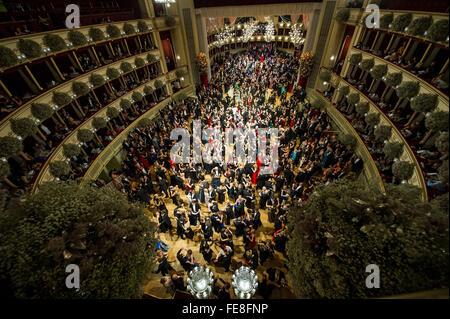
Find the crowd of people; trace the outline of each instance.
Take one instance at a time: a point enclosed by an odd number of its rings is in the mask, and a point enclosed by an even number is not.
[[[210,265],[229,273],[242,264],[262,272],[259,293],[264,297],[269,297],[272,289],[286,284],[282,267],[286,258],[287,226],[286,217],[291,203],[306,200],[318,183],[326,183],[362,169],[362,162],[353,152],[342,145],[333,134],[326,112],[313,109],[306,99],[305,91],[301,88],[293,88],[297,73],[298,58],[278,51],[270,45],[257,45],[240,54],[226,56],[217,64],[212,66],[213,77],[207,87],[201,87],[195,98],[188,98],[182,102],[170,104],[150,126],[136,128],[122,145],[127,154],[120,173],[116,171],[111,172],[112,182],[117,189],[127,193],[130,201],[143,203],[153,212],[158,225],[158,272],[162,275],[161,282],[165,287],[184,290],[183,275],[171,274],[173,266],[168,262],[172,235],[183,242],[183,247],[177,251],[176,257],[180,265],[185,271],[184,280],[190,270],[200,265]],[[223,162],[214,163],[174,163],[170,156],[171,147],[177,142],[169,139],[171,130],[175,128],[186,128],[191,131],[192,120],[200,120],[203,128],[219,126],[223,129],[277,128],[279,132],[279,165],[274,174],[260,174],[264,162],[259,149],[256,163],[227,159]],[[217,297],[229,296],[229,282],[224,283],[216,277],[216,283],[222,282],[223,286]],[[277,268],[270,265],[276,259],[281,259],[281,266]],[[160,239],[162,234],[170,235],[167,240]],[[262,221],[268,220],[268,225],[261,227]],[[202,139],[203,149],[208,141]]]

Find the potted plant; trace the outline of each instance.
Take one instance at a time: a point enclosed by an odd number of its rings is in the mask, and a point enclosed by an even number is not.
[[[3,136],[1,137],[0,138],[0,158],[9,158],[13,156],[19,155],[23,150],[23,145],[21,141],[15,137],[11,136]]]
[[[375,139],[378,141],[388,141],[392,134],[392,127],[387,125],[380,125],[379,127],[378,125],[374,132]]]
[[[399,142],[388,142],[384,144],[383,151],[386,158],[390,160],[394,160],[396,158],[400,158],[403,153],[403,143]]]
[[[120,65],[121,70],[125,73],[132,71],[132,65],[128,62],[122,62]]]
[[[57,105],[57,106],[62,107],[70,103],[71,103],[72,99],[71,98],[67,93],[63,92],[54,92],[52,98],[52,102]]]
[[[32,103],[31,106],[31,112],[33,116],[41,121],[44,121],[49,118],[54,114],[54,110],[48,104],[42,103]]]
[[[72,83],[72,91],[78,96],[83,96],[89,93],[90,90],[88,85],[85,83],[80,81],[76,81]]]
[[[75,144],[71,143],[66,143],[64,144],[63,145],[63,153],[65,157],[70,158],[78,156],[80,154],[81,150],[79,146]]]
[[[2,68],[11,67],[17,64],[18,60],[17,56],[14,52],[14,51],[9,48],[5,46],[1,45],[0,48],[0,67]]]
[[[406,181],[410,179],[413,175],[414,171],[414,165],[408,162],[404,161],[396,161],[392,166],[392,172],[394,176],[398,178],[402,181]]]
[[[119,77],[120,74],[118,70],[114,68],[110,67],[108,67],[106,71],[106,73],[107,77],[111,79],[115,79]]]
[[[347,22],[350,16],[350,9],[348,8],[342,8],[336,13],[335,20],[339,23],[343,23]]]
[[[449,23],[449,19],[441,19],[443,20],[438,20],[432,24],[430,28],[427,31],[426,37],[430,40],[434,42],[441,42],[446,40],[448,36]]]
[[[33,58],[37,58],[41,56],[42,54],[42,49],[40,44],[32,40],[28,39],[19,39],[18,43],[17,41],[17,46],[18,50],[28,58],[30,59]]]
[[[103,85],[105,83],[105,79],[102,75],[98,74],[91,74],[89,78],[89,80],[94,87],[97,87]]]
[[[63,38],[60,36],[56,34],[47,33],[43,38],[43,41],[46,46],[49,47],[52,52],[62,51],[63,50],[67,47],[65,42]]]
[[[89,35],[95,43],[96,42],[101,41],[105,39],[105,37],[104,33],[100,28],[92,27],[91,27],[88,32]]]
[[[73,29],[68,32],[68,40],[73,43],[74,46],[82,46],[86,44],[87,44],[87,39],[85,35],[81,32]]]
[[[164,19],[166,27],[171,27],[175,25],[176,23],[176,21],[174,17],[169,15],[167,15],[167,17],[166,15]]]
[[[116,38],[120,37],[121,33],[119,28],[117,26],[110,24],[109,23],[106,27],[106,31],[108,35],[112,38]]]
[[[137,68],[140,68],[144,66],[145,64],[145,63],[144,59],[140,58],[141,57],[136,57],[135,60],[135,62],[134,62]]]
[[[135,34],[136,32],[135,28],[132,24],[128,23],[124,23],[123,28],[123,30],[127,36],[128,35]]]
[[[142,20],[139,20],[137,23],[137,27],[140,33],[141,32],[145,32],[149,30],[149,28],[146,22]]]
[[[94,138],[94,136],[91,130],[85,129],[81,129],[77,131],[77,137],[80,142],[85,143],[89,142],[90,141]]]
[[[25,138],[32,135],[36,133],[37,129],[37,127],[35,123],[32,119],[28,118],[21,118],[19,119],[12,119],[10,120],[11,126],[11,130],[17,135],[23,138]]]
[[[66,161],[54,161],[49,163],[49,171],[52,176],[56,178],[60,178],[69,175],[71,171],[71,169],[69,165]]]

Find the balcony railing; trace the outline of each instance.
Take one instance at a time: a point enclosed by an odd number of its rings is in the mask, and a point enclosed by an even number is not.
[[[106,147],[102,151],[92,163],[86,172],[82,180],[81,185],[88,183],[97,179],[105,167],[109,162],[122,148],[122,142],[127,138],[129,133],[136,128],[139,122],[142,118],[147,118],[152,119],[158,115],[160,110],[167,106],[169,102],[174,99],[179,95],[184,93],[187,95],[194,92],[193,87],[189,86],[175,93],[170,97],[166,98],[166,99],[155,106],[138,118],[118,135],[110,144]]]
[[[124,62],[128,62],[133,65],[136,58],[139,57],[145,60],[148,53],[153,53],[159,60],[154,62],[160,62],[159,51],[156,49],[119,60],[101,67],[95,69],[68,80],[52,88],[23,104],[0,121],[0,135],[5,136],[11,131],[10,124],[10,120],[26,117],[33,118],[31,111],[31,105],[34,103],[41,103],[53,105],[52,98],[53,92],[63,92],[72,95],[73,93],[71,87],[72,83],[80,81],[82,82],[89,83],[89,76],[92,74],[99,74],[106,77],[106,70],[109,68],[114,68],[120,70],[120,64]],[[114,79],[109,79],[105,81],[105,85],[110,81]],[[66,106],[58,106],[58,111]],[[127,73],[123,73],[125,76]],[[136,68],[136,70],[140,68]]]
[[[443,110],[447,105],[446,109],[448,110],[449,97],[448,94],[440,90],[429,82],[412,73],[406,69],[399,65],[386,60],[384,58],[363,50],[354,47],[349,50],[349,56],[355,53],[360,53],[363,55],[363,59],[373,58],[375,61],[375,65],[382,64],[386,64],[388,67],[388,73],[396,73],[400,72],[403,73],[403,81],[411,81],[420,82],[421,86],[421,93],[430,93],[435,94],[439,96],[439,104]]]
[[[40,171],[33,185],[32,193],[36,191],[40,184],[46,181],[53,180],[49,170],[49,163],[54,161],[65,160],[66,158],[63,154],[63,145],[69,143],[78,144],[80,143],[77,138],[77,132],[81,129],[86,129],[93,130],[92,122],[93,118],[98,117],[107,118],[106,114],[108,107],[115,107],[120,110],[120,100],[127,97],[131,99],[132,92],[141,92],[144,96],[143,90],[145,86],[150,85],[150,86],[157,80],[165,80],[166,83],[176,78],[176,70],[180,69],[184,69],[187,74],[187,66],[183,66],[173,70],[137,87],[123,95],[119,97],[113,102],[104,107],[93,115],[87,119],[69,134],[58,146],[47,159]],[[178,95],[180,91],[176,93]]]
[[[176,23],[173,27],[166,27],[164,17],[126,21],[116,22],[112,22],[108,24],[100,24],[84,26],[76,29],[76,31],[83,33],[88,40],[90,39],[89,30],[91,27],[98,28],[103,31],[105,35],[105,39],[101,41],[95,42],[91,40],[84,45],[76,47],[72,46],[68,46],[63,50],[55,52],[50,52],[37,58],[33,58],[29,59],[25,58],[21,58],[18,64],[11,67],[17,67],[17,65],[24,64],[32,61],[41,59],[46,57],[50,57],[60,53],[77,49],[113,40],[122,39],[150,32],[168,30],[166,29],[175,28],[179,23],[179,16],[174,16]],[[45,45],[43,39],[46,34],[53,34],[61,36],[68,45],[70,41],[66,38],[70,29],[64,29],[58,30],[11,37],[0,40],[0,45],[5,46],[16,52],[17,56],[21,55],[16,46],[19,39],[27,39],[32,40],[40,44],[44,49]],[[118,38],[113,38],[109,37],[106,31],[106,26],[110,24],[117,26],[122,32]],[[134,26],[136,32],[135,34],[127,35],[122,31],[122,29],[124,23],[128,23]],[[150,29],[145,32],[139,32],[137,26],[137,21],[145,21]],[[4,68],[2,71],[9,68]]]
[[[350,123],[340,111],[336,109],[328,99],[320,92],[316,90],[308,91],[308,96],[311,97],[320,98],[326,102],[326,109],[327,113],[333,121],[339,128],[342,132],[351,134],[357,138],[357,145],[355,151],[359,157],[363,160],[364,164],[364,169],[367,180],[368,183],[377,185],[381,191],[385,192],[383,181],[373,158],[360,136],[353,127]]]
[[[369,113],[376,113],[380,114],[380,123],[377,125],[387,125],[392,127],[392,134],[390,140],[392,142],[401,142],[404,146],[405,151],[403,153],[400,160],[409,162],[414,165],[414,171],[413,175],[408,181],[410,184],[418,186],[422,191],[422,199],[427,202],[428,198],[427,188],[421,166],[420,165],[415,155],[410,146],[397,127],[391,120],[366,94],[362,92],[356,87],[335,73],[332,73],[332,78],[331,82],[337,84],[335,92],[337,92],[337,89],[342,86],[348,86],[350,89],[350,93],[358,93],[362,99],[361,100],[369,103],[370,107]]]

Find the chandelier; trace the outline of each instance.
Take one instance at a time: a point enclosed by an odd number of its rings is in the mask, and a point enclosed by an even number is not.
[[[229,42],[230,39],[234,37],[234,33],[233,28],[229,26],[225,26],[224,30],[218,34],[216,36],[216,45],[221,46],[226,43]]]
[[[303,24],[294,24],[289,34],[292,43],[296,46],[304,42],[303,36],[304,34],[303,28]]]
[[[208,298],[212,290],[212,284],[214,280],[213,275],[209,268],[205,268],[202,266],[196,267],[191,271],[189,272],[189,276],[187,280],[187,289],[192,295],[198,299],[204,299]]]
[[[252,22],[245,24],[243,32],[243,42],[248,42],[256,31],[258,27],[258,22],[255,20],[252,21]]]
[[[265,30],[264,38],[266,42],[270,42],[275,39],[274,33],[275,35],[275,29],[273,21],[270,17],[265,17],[265,21],[267,21],[267,24]]]
[[[254,270],[247,267],[242,266],[236,270],[234,275],[232,277],[232,285],[234,289],[235,295],[240,299],[249,299],[255,294],[258,283],[258,278]]]

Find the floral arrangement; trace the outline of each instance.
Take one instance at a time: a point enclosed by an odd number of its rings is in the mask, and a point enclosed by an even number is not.
[[[300,74],[301,77],[306,78],[310,76],[314,63],[313,58],[314,60],[314,56],[312,53],[308,52],[302,54],[300,58],[299,70]]]
[[[203,75],[206,74],[208,69],[207,62],[206,54],[202,52],[200,52],[196,57],[196,62],[198,70],[199,73]]]

